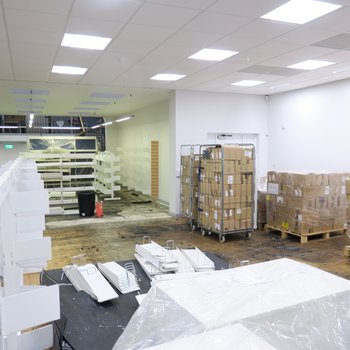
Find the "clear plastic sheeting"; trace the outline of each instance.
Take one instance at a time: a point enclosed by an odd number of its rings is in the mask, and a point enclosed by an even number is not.
[[[226,270],[184,274],[173,280],[160,280],[155,282],[141,305],[135,313],[124,332],[114,346],[114,350],[126,349],[130,350],[139,349],[165,350],[180,349],[207,349],[215,347],[220,350],[232,348],[245,350],[262,349],[298,349],[307,350],[350,349],[350,281],[341,278],[305,264],[287,259],[280,259],[272,261]]]

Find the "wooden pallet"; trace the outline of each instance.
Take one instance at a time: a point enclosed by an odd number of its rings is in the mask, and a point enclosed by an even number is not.
[[[265,232],[276,231],[280,233],[282,239],[287,239],[288,235],[292,235],[296,236],[300,238],[300,243],[303,244],[308,242],[309,237],[314,236],[320,236],[322,237],[317,237],[315,238],[325,239],[329,239],[331,238],[331,234],[336,234],[339,236],[344,234],[345,230],[344,229],[332,230],[328,230],[326,231],[309,233],[304,235],[286,230],[283,229],[283,228],[271,226],[266,224],[264,228]]]
[[[349,246],[345,246],[344,249],[344,256],[346,257],[350,257],[350,246],[348,245]]]

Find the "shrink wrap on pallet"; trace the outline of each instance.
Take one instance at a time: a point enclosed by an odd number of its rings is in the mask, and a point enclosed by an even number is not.
[[[266,201],[267,215],[267,224],[272,227],[294,233],[300,235],[307,235],[319,233],[344,230],[346,223],[346,185],[345,180],[347,174],[329,173],[318,174],[312,173],[305,173],[307,174],[269,171],[268,176],[268,180]]]
[[[147,349],[152,350],[210,350],[214,349],[227,350],[233,349],[238,350],[326,350],[330,349],[345,350],[350,349],[350,324],[348,319],[350,300],[350,282],[346,280],[311,266],[288,259],[281,259],[227,270],[185,274],[171,280],[162,280],[155,282],[112,350],[126,349],[131,350]]]

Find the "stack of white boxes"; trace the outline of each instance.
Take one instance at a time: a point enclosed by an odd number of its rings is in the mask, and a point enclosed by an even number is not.
[[[48,195],[44,187],[33,161],[18,158],[17,160],[0,168],[0,239],[2,259],[0,265],[3,284],[0,300],[1,319],[0,332],[0,349],[16,349],[37,350],[49,348],[53,345],[53,332],[52,325],[47,323],[60,318],[59,293],[58,284],[49,287],[37,286],[23,286],[23,274],[41,271],[46,265],[51,256],[51,239],[43,236],[43,231],[45,227],[45,215],[49,209]],[[22,331],[34,327],[34,330],[24,332]]]

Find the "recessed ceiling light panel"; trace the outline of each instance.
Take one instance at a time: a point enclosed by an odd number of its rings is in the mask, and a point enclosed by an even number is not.
[[[210,49],[202,49],[188,58],[193,59],[211,61],[222,61],[234,55],[238,54],[238,52],[228,50]]]
[[[298,69],[305,70],[312,70],[328,66],[336,63],[333,62],[317,60],[307,60],[302,62],[288,66],[288,68]]]
[[[236,86],[248,87],[252,87],[266,83],[264,81],[250,80],[243,80],[231,84],[231,85]]]
[[[175,81],[181,79],[185,77],[185,75],[175,74],[158,74],[150,78],[152,80],[169,81]]]
[[[90,49],[97,50],[104,50],[111,40],[111,38],[84,35],[74,34],[65,33],[62,41],[61,46],[71,47],[76,48]]]
[[[343,6],[340,5],[329,3],[323,1],[309,0],[291,0],[283,5],[268,13],[262,16],[261,18],[266,19],[277,21],[300,24],[303,24],[325,15],[338,9]]]
[[[86,73],[87,69],[87,68],[78,67],[66,66],[53,66],[52,71],[52,73],[66,74],[75,75],[83,75]]]

